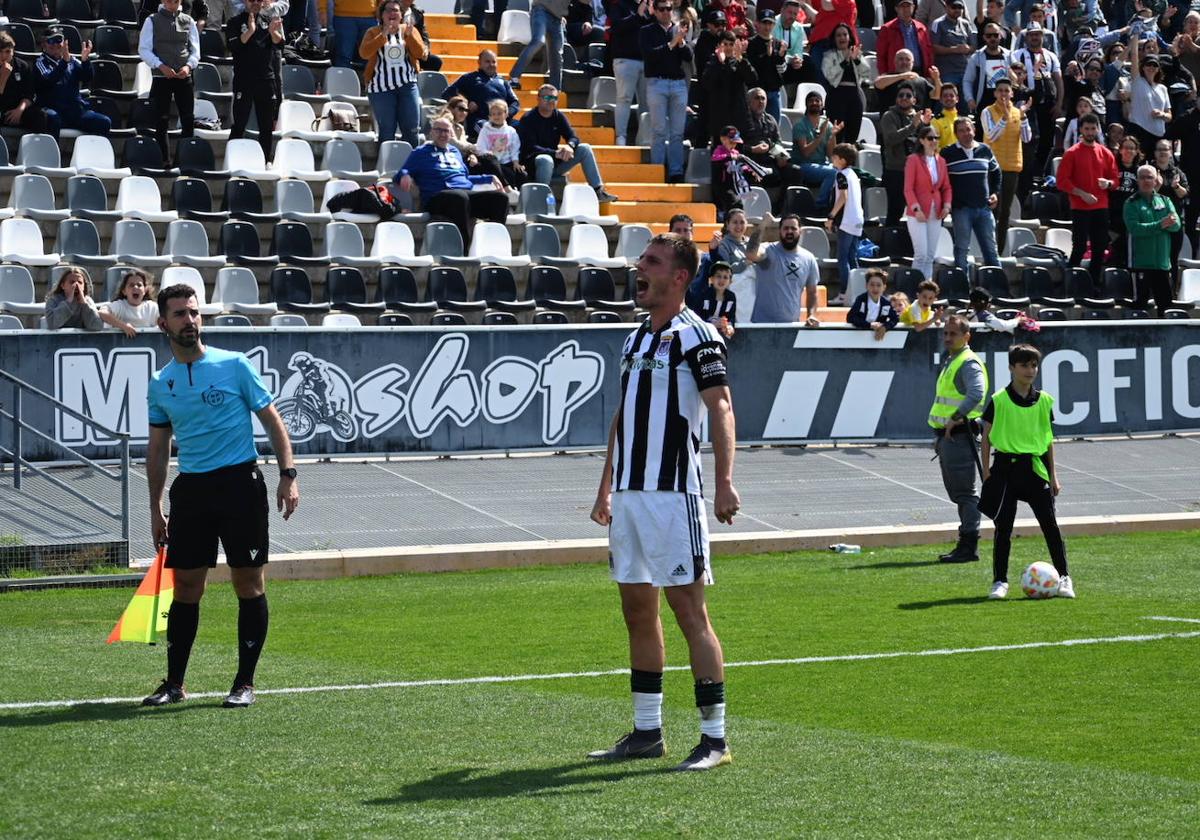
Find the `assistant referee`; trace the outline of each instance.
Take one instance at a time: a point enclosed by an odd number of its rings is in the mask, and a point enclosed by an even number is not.
[[[168,336],[174,359],[151,378],[148,393],[150,434],[146,465],[149,487],[152,532],[155,545],[168,544],[167,566],[175,570],[175,591],[167,622],[167,677],[155,691],[143,700],[143,705],[160,706],[185,700],[184,677],[197,629],[208,569],[216,566],[219,540],[223,547],[239,603],[238,632],[238,670],[224,706],[244,707],[254,703],[254,674],[269,628],[264,569],[268,555],[268,508],[266,484],[258,467],[251,413],[257,416],[268,434],[281,471],[275,499],[286,521],[300,501],[289,436],[260,376],[243,354],[207,347],[201,342],[201,317],[194,289],[181,283],[161,290],[158,296],[159,328]],[[170,522],[163,513],[162,496],[166,482],[172,434],[177,441],[179,473],[170,490]]]

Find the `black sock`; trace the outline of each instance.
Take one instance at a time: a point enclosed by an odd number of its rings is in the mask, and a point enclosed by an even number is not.
[[[239,599],[238,635],[239,643],[239,667],[234,686],[253,685],[256,666],[267,636],[268,624],[268,607],[265,593],[256,597]]]
[[[179,686],[183,685],[188,662],[197,631],[199,615],[199,603],[191,604],[174,600],[169,608],[167,634],[167,653],[168,667],[167,680]]]

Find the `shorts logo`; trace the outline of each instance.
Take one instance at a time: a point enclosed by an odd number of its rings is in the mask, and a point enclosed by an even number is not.
[[[213,386],[209,386],[202,394],[202,398],[205,403],[213,407],[220,406],[224,401],[224,393]]]
[[[672,342],[674,338],[674,334],[667,334],[662,336],[656,349],[656,355],[661,356],[669,355]]]
[[[687,570],[685,566],[681,563],[676,566],[671,572],[671,576],[674,577],[682,576],[687,574]]]

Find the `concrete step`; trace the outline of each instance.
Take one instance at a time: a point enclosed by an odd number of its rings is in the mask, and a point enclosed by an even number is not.
[[[691,184],[669,185],[664,183],[663,167],[651,164],[617,164],[600,162],[599,166],[606,183],[612,182],[632,185],[637,190],[636,195],[628,196],[641,201],[694,201],[695,188]],[[569,180],[581,182],[585,180],[582,174],[582,166],[569,171]],[[651,194],[645,190],[656,190]],[[580,171],[579,176],[575,175],[576,170]]]
[[[592,145],[611,145],[615,139],[614,131],[612,127],[608,126],[574,126],[577,134],[582,142],[586,142]]]
[[[476,34],[474,26],[470,24],[468,17],[448,14],[426,14],[425,19],[426,30],[431,39],[454,39],[468,41],[473,40]]]
[[[716,223],[716,207],[709,203],[683,202],[679,203],[633,200],[634,196],[622,196],[624,200],[613,203],[607,212],[618,215],[623,223],[630,222],[650,223],[655,222],[666,223],[675,213],[686,213],[697,223]]]
[[[616,163],[625,164],[644,163],[649,161],[649,147],[631,146],[593,145],[592,149],[597,161],[603,164]]]

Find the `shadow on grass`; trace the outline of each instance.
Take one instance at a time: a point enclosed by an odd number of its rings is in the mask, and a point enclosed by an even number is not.
[[[120,721],[142,716],[160,716],[205,709],[220,708],[220,699],[209,703],[190,703],[150,709],[143,707],[135,701],[128,705],[114,704],[83,703],[67,707],[31,710],[23,713],[0,714],[0,729],[29,727],[97,721],[102,722]]]
[[[476,768],[452,770],[403,786],[396,795],[366,800],[363,804],[385,806],[443,800],[449,801],[500,798],[518,796],[554,796],[566,794],[569,789],[590,785],[670,772],[670,765],[655,764],[650,766],[641,763],[613,765],[587,761],[556,766],[514,769],[488,773]],[[587,769],[601,772],[578,772]]]
[[[941,562],[936,560],[916,561],[888,561],[876,563],[851,566],[845,567],[846,570],[889,569],[901,569],[943,565]]]
[[[949,598],[930,601],[923,601],[904,603],[899,604],[898,608],[904,610],[922,610],[937,607],[976,604],[987,602],[990,599],[985,595],[979,596]]]

